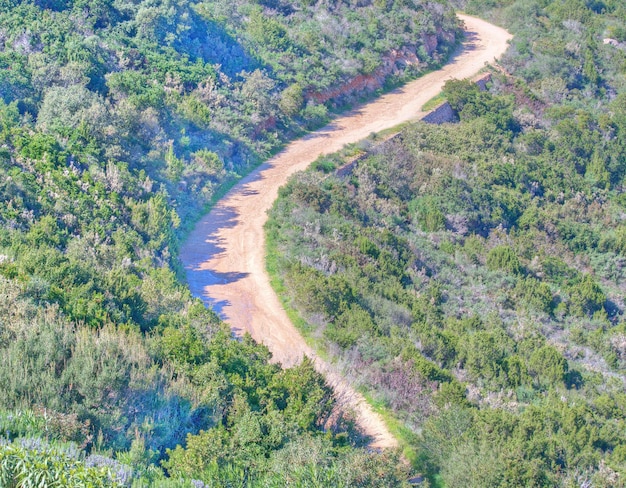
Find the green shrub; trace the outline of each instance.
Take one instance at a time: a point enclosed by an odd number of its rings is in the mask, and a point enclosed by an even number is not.
[[[504,245],[500,245],[493,248],[488,252],[486,260],[487,267],[492,270],[502,270],[514,274],[520,274],[522,270],[520,261],[516,253],[510,246]]]
[[[591,316],[596,312],[602,310],[607,299],[604,293],[592,276],[586,274],[581,278],[574,281],[567,287],[570,295],[569,306],[570,312],[579,316]]]
[[[550,313],[553,305],[553,296],[550,287],[545,283],[541,282],[535,278],[529,277],[518,280],[515,291],[515,292],[528,307],[546,313]]]
[[[117,473],[109,467],[86,467],[83,461],[75,458],[71,455],[72,450],[50,445],[41,439],[33,439],[26,445],[33,445],[32,449],[20,447],[16,445],[0,446],[0,484],[7,488],[36,488],[57,486],[67,488],[83,488],[87,486],[95,488],[122,488],[126,479],[119,479]]]
[[[409,207],[415,214],[415,218],[421,229],[425,232],[436,232],[445,229],[445,217],[437,201],[432,198],[424,197],[410,203]]]
[[[545,345],[532,353],[528,362],[528,368],[531,375],[536,378],[541,385],[546,387],[554,384],[558,384],[564,381],[568,369],[568,365],[566,360],[561,353],[552,346]]]

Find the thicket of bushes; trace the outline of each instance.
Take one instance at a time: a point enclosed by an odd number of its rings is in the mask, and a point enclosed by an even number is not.
[[[509,26],[516,35],[502,63],[508,74],[494,73],[490,91],[482,92],[468,81],[447,82],[444,93],[459,116],[460,124],[439,126],[414,124],[386,143],[370,141],[359,146],[368,152],[348,177],[342,179],[331,174],[357,147],[323,158],[307,172],[295,176],[281,191],[267,227],[271,255],[289,301],[347,376],[388,407],[415,435],[409,438],[432,482],[460,486],[621,486],[626,469],[624,430],[626,401],[623,391],[624,361],[625,254],[622,242],[626,204],[623,194],[626,177],[626,119],[623,78],[626,57],[621,47],[602,44],[608,30],[625,25],[623,3],[543,2],[520,0],[496,9],[481,2],[467,2],[467,9],[478,9]]]

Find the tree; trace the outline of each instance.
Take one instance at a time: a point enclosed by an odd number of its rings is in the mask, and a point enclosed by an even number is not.
[[[284,114],[290,117],[297,115],[302,107],[304,102],[303,90],[300,84],[295,83],[283,90],[280,97],[279,105]]]
[[[52,87],[47,90],[37,117],[37,126],[46,132],[55,132],[63,134],[68,130],[74,130],[84,123],[90,132],[96,135],[102,132],[107,122],[107,108],[102,98],[81,85],[74,85],[67,87]]]

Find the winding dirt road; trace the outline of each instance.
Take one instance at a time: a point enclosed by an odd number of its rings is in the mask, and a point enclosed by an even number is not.
[[[294,172],[303,170],[320,155],[335,152],[348,143],[356,142],[371,134],[423,116],[422,105],[440,92],[445,81],[451,78],[463,79],[473,75],[488,62],[492,62],[504,52],[511,35],[504,30],[477,18],[460,15],[466,26],[466,40],[462,49],[447,65],[336,119],[323,128],[289,144],[286,149],[244,178],[199,222],[182,247],[180,257],[186,269],[188,283],[192,293],[214,309],[239,336],[248,331],[254,339],[265,344],[273,354],[273,360],[287,367],[296,364],[305,354],[313,359],[317,370],[326,376],[343,408],[352,410],[362,431],[372,439],[371,446],[377,448],[395,447],[397,443],[382,420],[365,401],[332,367],[317,356],[290,321],[272,288],[266,271],[263,226],[267,219],[266,213],[276,199],[278,190]]]

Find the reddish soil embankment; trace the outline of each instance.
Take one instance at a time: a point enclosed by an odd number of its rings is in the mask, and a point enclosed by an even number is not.
[[[420,62],[417,53],[417,45],[407,45],[392,51],[382,58],[380,66],[372,73],[359,75],[340,85],[319,93],[313,92],[307,93],[306,99],[315,101],[319,103],[324,103],[330,100],[336,101],[345,96],[375,91],[383,86],[389,75],[395,75],[400,73],[400,67],[419,66]],[[423,35],[422,44],[425,51],[429,56],[435,52],[441,43],[454,44],[455,40],[455,33],[438,29],[436,33]]]

